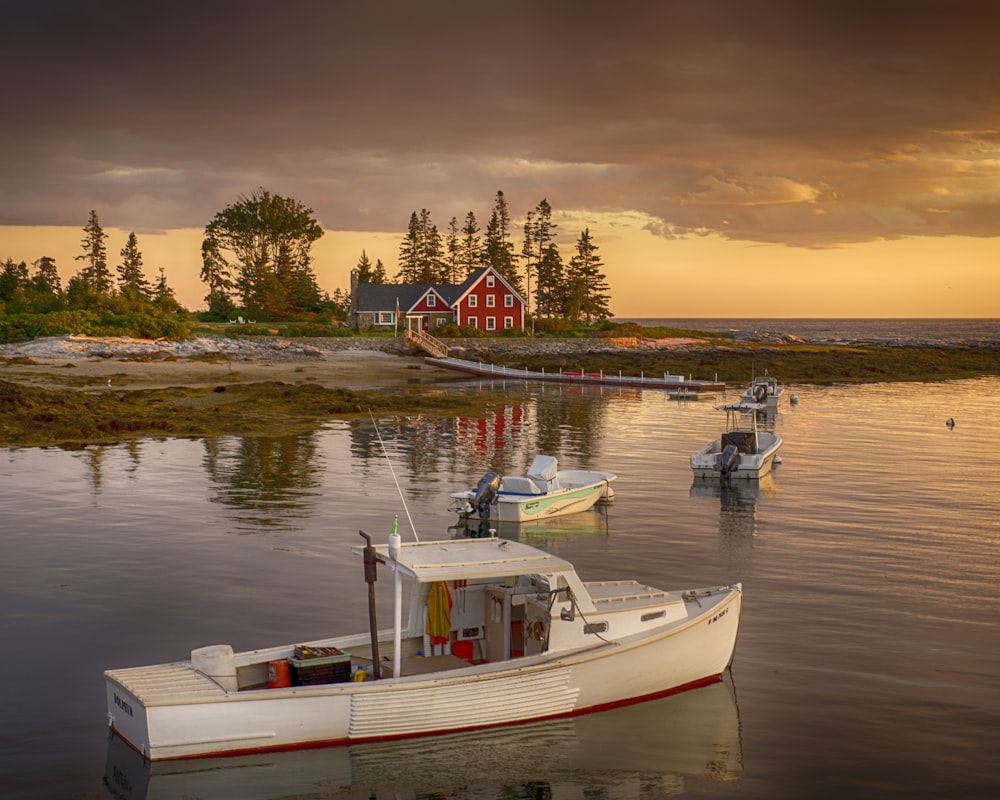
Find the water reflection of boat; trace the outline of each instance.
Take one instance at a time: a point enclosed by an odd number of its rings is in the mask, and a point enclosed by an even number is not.
[[[720,498],[722,509],[750,506],[755,506],[764,497],[773,494],[775,490],[774,478],[772,473],[768,473],[759,479],[725,482],[710,478],[695,478],[690,490],[690,497],[713,497]]]
[[[547,787],[554,795],[650,795],[638,788],[651,786],[674,793],[690,778],[731,782],[742,775],[742,752],[738,711],[729,683],[719,682],[690,692],[598,714],[487,731],[467,732],[439,737],[235,757],[149,763],[114,734],[110,734],[104,782],[120,800],[165,800],[198,797],[238,797],[242,800],[274,800],[291,796],[306,798],[335,795],[340,798],[412,797],[478,787],[504,787]]]
[[[490,536],[492,531],[500,538],[523,542],[536,546],[543,546],[548,541],[569,537],[606,536],[609,532],[608,510],[606,505],[600,504],[584,512],[542,521],[519,523],[512,522],[508,523],[472,518],[462,519],[453,527],[460,536],[481,537]]]

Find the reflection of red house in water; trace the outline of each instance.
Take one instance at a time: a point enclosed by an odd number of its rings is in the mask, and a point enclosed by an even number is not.
[[[506,406],[502,405],[497,407],[491,416],[474,418],[458,417],[456,435],[461,450],[477,456],[483,463],[490,464],[497,452],[509,451],[513,443],[512,438],[520,430],[524,412],[523,406],[516,404]]]
[[[351,309],[347,322],[362,331],[404,327],[410,330],[432,331],[441,325],[455,323],[489,333],[524,329],[525,301],[492,266],[473,271],[462,284],[370,284],[357,282],[357,270],[351,272]]]

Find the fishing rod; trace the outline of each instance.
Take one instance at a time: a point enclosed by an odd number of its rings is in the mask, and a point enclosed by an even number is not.
[[[409,522],[415,541],[419,542],[419,536],[418,536],[407,505],[394,471],[391,459],[390,459],[376,421],[369,407],[369,413],[384,455],[388,463],[393,479],[402,502],[404,511]]]

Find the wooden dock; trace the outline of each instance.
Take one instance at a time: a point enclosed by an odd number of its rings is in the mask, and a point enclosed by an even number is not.
[[[640,388],[662,390],[677,399],[694,399],[709,398],[726,390],[725,382],[697,380],[669,374],[631,376],[604,372],[586,373],[565,371],[551,372],[520,369],[448,357],[425,357],[425,363],[442,368],[494,379],[596,386]]]

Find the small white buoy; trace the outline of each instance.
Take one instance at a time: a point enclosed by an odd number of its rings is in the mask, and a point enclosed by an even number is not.
[[[947,427],[952,428],[956,425],[953,418],[949,418],[946,423]]]
[[[790,396],[790,402],[793,406],[798,404],[798,397],[795,393]]]

